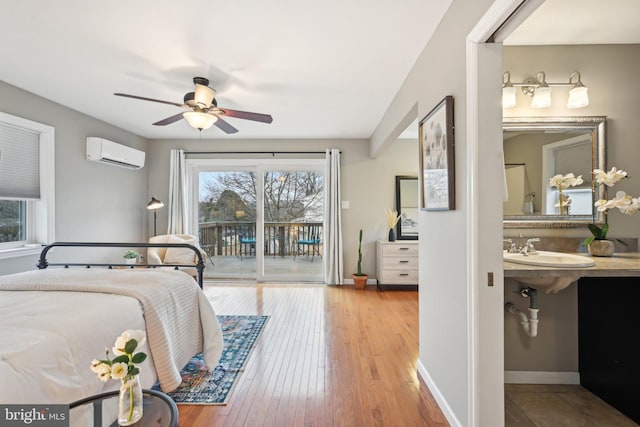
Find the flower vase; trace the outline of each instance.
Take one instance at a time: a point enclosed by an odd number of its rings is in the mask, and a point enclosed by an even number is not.
[[[128,426],[137,422],[143,416],[143,400],[142,389],[139,378],[139,375],[136,376],[126,382],[123,380],[120,388],[118,414],[118,424],[121,426]]]
[[[388,236],[388,241],[391,242],[395,242],[396,240],[396,235],[395,230],[394,228],[390,228]]]
[[[611,257],[614,252],[614,242],[610,240],[594,240],[588,244],[588,251],[592,256],[605,257]]]

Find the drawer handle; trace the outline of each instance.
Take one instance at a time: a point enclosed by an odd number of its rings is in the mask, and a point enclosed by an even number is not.
[[[411,249],[407,247],[401,247],[397,249],[401,250],[405,250],[404,251]]]
[[[407,276],[410,274],[406,273],[401,273],[398,275],[403,276]]]
[[[399,263],[409,263],[409,261],[407,260],[400,260]]]

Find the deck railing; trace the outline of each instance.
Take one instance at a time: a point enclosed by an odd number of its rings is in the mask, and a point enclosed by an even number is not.
[[[220,221],[216,222],[199,223],[199,238],[200,244],[210,257],[219,256],[228,256],[255,255],[256,245],[256,222]],[[322,222],[265,222],[264,231],[264,255],[272,255],[287,256],[300,255],[299,251],[304,251],[309,249],[296,244],[299,240],[322,239],[323,227]]]

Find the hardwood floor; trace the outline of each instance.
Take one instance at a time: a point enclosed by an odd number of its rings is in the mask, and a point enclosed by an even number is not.
[[[180,426],[305,426],[449,426],[427,388],[417,377],[416,366],[418,355],[418,294],[414,291],[377,291],[372,287],[359,292],[350,286],[337,287],[321,285],[222,284],[207,284],[204,289],[217,314],[250,314],[270,316],[227,405],[223,406],[179,405]]]

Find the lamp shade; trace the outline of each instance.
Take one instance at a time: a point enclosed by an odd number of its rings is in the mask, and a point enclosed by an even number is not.
[[[150,201],[147,205],[147,209],[152,210],[160,209],[160,208],[164,207],[164,203],[161,201],[152,196],[151,200]]]
[[[195,87],[194,100],[199,106],[201,108],[209,108],[215,96],[216,92],[215,90],[207,86],[202,84],[196,83]]]
[[[548,108],[551,104],[551,89],[547,86],[538,86],[535,90],[531,104],[531,108]]]
[[[191,126],[199,130],[208,129],[216,122],[217,118],[215,115],[194,111],[183,113],[183,116]]]
[[[572,109],[585,107],[589,105],[588,90],[586,86],[580,84],[573,87],[569,92],[569,96],[567,104],[567,108]]]
[[[511,108],[515,106],[516,104],[516,91],[515,87],[511,86],[505,86],[502,90],[502,104],[503,108]]]

